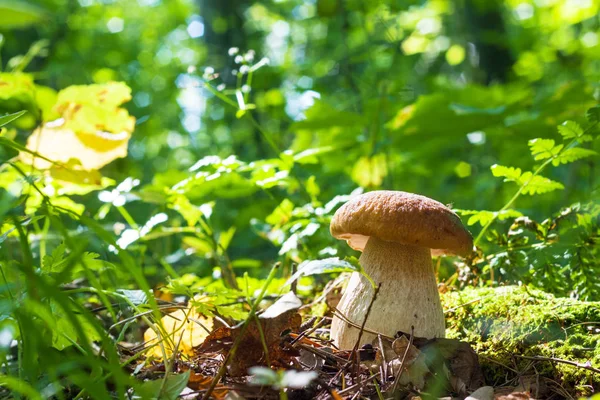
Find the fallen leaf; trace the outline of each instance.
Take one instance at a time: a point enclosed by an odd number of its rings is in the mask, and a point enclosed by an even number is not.
[[[283,339],[282,334],[287,331],[297,331],[303,321],[297,311],[302,304],[293,292],[289,292],[278,300],[257,318],[260,322],[260,330],[255,318],[251,320],[243,336],[240,340],[239,346],[234,358],[229,362],[229,375],[234,376],[242,376],[246,375],[248,367],[266,365],[266,358],[264,348],[266,343],[268,357],[272,364],[288,364],[293,356],[299,356],[296,351],[283,348],[282,343]],[[219,328],[212,332],[196,352],[212,352],[224,349],[229,350],[230,346],[238,337],[242,330],[243,323],[231,328]]]
[[[392,348],[397,357],[403,358],[407,348],[408,348],[408,352],[406,354],[405,362],[410,365],[414,361],[418,358],[420,352],[414,345],[410,344],[410,342],[405,336],[401,336],[401,337],[394,340],[392,344]]]
[[[484,386],[479,388],[469,395],[465,400],[494,400],[494,391],[493,387],[489,386]]]
[[[452,386],[453,392],[464,395],[484,385],[484,380],[477,354],[468,343],[459,341],[454,339],[447,339],[440,338],[430,340],[419,348],[425,355],[427,359],[427,363],[434,373],[443,374],[439,367],[447,365],[450,373],[449,381]]]
[[[210,331],[213,327],[213,320],[197,313],[197,312],[189,308],[175,311],[164,316],[161,320],[166,336],[162,342],[168,358],[172,355],[174,347],[183,354],[190,356],[194,354],[193,349],[203,343],[208,336]],[[144,339],[148,346],[152,346],[147,355],[162,359],[163,355],[156,331],[149,327],[144,334]]]
[[[494,399],[497,400],[534,400],[534,398],[530,396],[531,395],[527,392],[514,392],[509,394],[503,395],[496,395]]]
[[[204,375],[199,373],[191,372],[189,380],[187,386],[192,389],[196,391],[203,391],[208,389],[211,384],[214,377]],[[226,398],[229,390],[226,386],[222,385],[217,385],[213,390],[210,397],[217,400],[221,400]]]

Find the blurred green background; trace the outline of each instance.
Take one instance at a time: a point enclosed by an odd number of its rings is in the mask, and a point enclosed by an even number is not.
[[[124,202],[131,221],[110,204],[115,195],[93,193],[73,198],[118,238],[124,228],[143,224],[160,211],[169,215],[161,233],[133,247],[150,275],[158,268],[160,282],[165,261],[180,273],[191,271],[206,275],[220,262],[195,233],[176,230],[190,224],[163,192],[190,176],[189,168],[206,156],[237,157],[245,166],[207,163],[219,179],[186,184],[185,197],[196,211],[201,204],[215,205],[210,218],[213,239],[228,231],[226,256],[243,271],[250,266],[264,266],[278,259],[290,263],[335,254],[337,243],[327,235],[327,217],[336,208],[333,204],[319,216],[315,209],[358,188],[403,190],[423,194],[463,210],[500,210],[519,188],[492,177],[489,167],[497,163],[529,170],[540,165],[529,156],[528,140],[538,137],[559,139],[555,126],[570,118],[585,125],[585,110],[597,103],[600,92],[600,21],[598,0],[485,1],[481,0],[382,1],[330,0],[297,1],[187,0],[82,0],[0,1],[1,56],[6,72],[20,66],[40,84],[59,90],[74,85],[123,81],[132,88],[132,101],[124,105],[137,120],[126,158],[118,159],[102,169],[102,174],[119,182],[131,177],[137,184]],[[549,170],[544,175],[563,183],[566,189],[532,197],[522,196],[514,207],[539,222],[576,202],[588,203],[598,198],[599,175],[595,156],[572,164]],[[512,221],[495,224],[499,236],[479,245],[489,254],[508,245],[502,238]],[[319,152],[277,175],[284,158],[279,153],[300,154],[310,148]],[[236,114],[236,88],[254,109]],[[112,257],[103,242],[90,235],[91,246],[104,257]],[[32,129],[20,129],[15,139],[23,144]],[[506,269],[507,280],[519,280],[523,277]],[[251,82],[247,81],[250,67],[258,65]],[[531,263],[523,262],[523,273],[531,274]],[[224,102],[215,92],[224,94],[235,106]],[[598,150],[598,140],[583,146]],[[475,236],[482,226],[475,224],[470,228]],[[352,253],[342,245],[340,255]]]

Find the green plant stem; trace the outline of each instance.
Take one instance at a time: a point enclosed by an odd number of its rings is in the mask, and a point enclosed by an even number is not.
[[[125,208],[124,206],[116,206],[116,208],[130,226],[134,229],[139,230],[139,227],[135,221],[129,213]]]
[[[279,396],[280,400],[288,400],[287,391],[286,393],[285,388],[281,388],[279,394]]]
[[[523,184],[506,204],[497,212],[493,216],[482,229],[474,241],[475,246],[479,243],[488,229],[497,218],[500,212],[504,211],[510,208],[517,199],[519,198],[523,191],[536,176],[540,173],[553,161],[561,155],[565,151],[575,146],[578,142],[577,138],[573,138],[567,145],[563,147],[559,153],[547,159],[541,166],[537,168],[529,179]],[[582,135],[586,134],[599,123],[595,122],[584,131]]]
[[[260,320],[256,314],[254,314],[254,319],[258,329],[259,334],[263,348],[263,350],[265,353],[265,361],[268,367],[272,366],[271,365],[271,360],[270,360],[268,347],[262,326],[260,322]]]
[[[496,220],[499,213],[506,210],[510,208],[514,202],[518,199],[522,192],[528,185],[534,177],[538,175],[546,166],[552,162],[555,157],[552,157],[544,162],[532,175],[517,191],[507,203],[498,211],[482,229],[474,241],[474,245],[477,245],[487,230],[491,225]]]
[[[269,133],[265,131],[255,118],[249,110],[246,114],[254,127],[258,130],[276,155],[279,157],[281,151],[277,145],[274,141]]]
[[[244,322],[233,344],[231,349],[227,355],[217,374],[212,381],[211,384],[202,398],[202,400],[208,400],[219,381],[225,373],[228,364],[231,359],[234,358],[238,348],[251,320],[254,318],[259,304],[264,296],[268,287],[274,278],[282,263],[276,263],[271,270],[260,292],[252,306],[248,316]]]

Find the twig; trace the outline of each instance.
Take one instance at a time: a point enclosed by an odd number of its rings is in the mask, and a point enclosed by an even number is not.
[[[461,304],[457,306],[444,311],[444,314],[448,313],[453,312],[463,307],[480,301],[486,298],[486,297],[481,297],[476,299],[475,299],[465,303]],[[492,297],[490,296],[492,295],[488,296],[487,297]]]
[[[327,320],[323,318],[311,328],[302,332],[294,339],[292,341],[289,345],[293,345],[300,340],[305,337],[307,337],[313,333],[325,324]]]
[[[297,294],[297,290],[298,278],[291,283],[291,285],[290,290],[295,294]],[[297,271],[297,264],[294,262],[292,262],[291,269],[291,275],[293,276]]]
[[[412,346],[414,337],[414,326],[411,326],[411,332],[408,345],[407,346],[403,355],[403,357],[401,361],[400,370],[397,377],[395,377],[392,393],[396,391],[398,385],[401,377],[405,369],[405,361],[411,346]]]
[[[548,361],[552,362],[561,363],[584,369],[600,374],[600,369],[585,365],[572,361],[556,358],[545,357],[539,356],[528,356],[514,355],[515,357],[525,359],[537,361]]]
[[[373,305],[376,299],[381,286],[381,283],[379,283],[374,292],[370,303],[368,307],[360,329],[358,337],[356,342],[354,346],[353,352],[355,352],[360,344],[365,326],[371,311]]]
[[[387,383],[387,360],[386,360],[384,348],[382,339],[381,334],[378,334],[377,337],[382,359],[382,374],[384,385],[386,381]]]
[[[479,357],[488,361],[494,363],[503,367],[506,369],[511,371],[515,373],[515,374],[519,374],[519,371],[508,366],[498,361],[488,357],[481,355],[479,355]]]
[[[351,321],[343,314],[336,309],[338,308],[333,308],[334,315],[341,319],[349,325],[356,328],[360,329],[359,325]],[[376,335],[380,334],[383,338],[386,338],[393,341],[394,337],[383,334],[373,330],[367,329],[369,328],[364,328],[363,331],[369,333]],[[333,319],[330,317],[324,317],[322,318],[329,319]]]
[[[330,353],[324,351],[302,343],[298,343],[297,346],[309,352],[326,360],[334,361],[337,363],[347,363],[347,360],[334,354]]]
[[[348,387],[345,389],[338,392],[339,395],[344,395],[349,393],[355,390],[356,389],[361,387],[362,383],[365,383],[380,376],[382,374],[379,372],[367,378],[365,382],[361,382]]]
[[[371,310],[374,303],[376,299],[381,286],[380,282],[375,289],[361,326],[357,340],[353,348],[350,358],[350,363],[353,358],[356,358],[356,370],[355,368],[356,375],[356,379],[359,380],[360,378],[359,374],[360,362],[359,356],[357,350],[360,344],[365,327],[367,321]]]

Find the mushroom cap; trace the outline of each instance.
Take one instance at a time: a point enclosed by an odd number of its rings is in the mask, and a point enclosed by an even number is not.
[[[332,219],[330,227],[331,234],[336,238],[346,240],[353,249],[363,251],[369,237],[374,236],[382,240],[409,245],[431,248],[434,255],[452,254],[459,255],[467,255],[472,251],[473,245],[472,236],[455,213],[441,203],[424,196],[400,191],[372,191],[356,197],[339,208]]]

